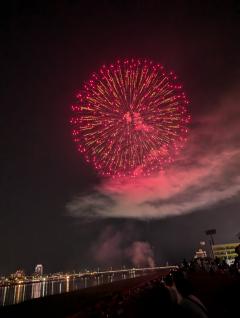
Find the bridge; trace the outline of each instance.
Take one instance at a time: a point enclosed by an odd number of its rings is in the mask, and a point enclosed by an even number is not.
[[[66,279],[88,277],[96,276],[115,275],[127,274],[133,277],[137,274],[139,277],[139,274],[146,274],[150,272],[156,271],[160,271],[168,273],[173,270],[176,270],[180,267],[176,266],[156,266],[154,267],[134,268],[128,268],[112,270],[100,271],[91,271],[83,272],[68,274],[52,275],[47,277],[47,280],[51,280],[55,279],[59,280],[60,279]]]

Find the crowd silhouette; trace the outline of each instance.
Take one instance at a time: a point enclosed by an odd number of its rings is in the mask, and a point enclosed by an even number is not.
[[[192,317],[205,318],[209,317],[208,311],[204,303],[197,295],[189,277],[193,274],[204,273],[208,275],[222,275],[226,274],[232,276],[240,276],[240,244],[236,249],[237,256],[233,264],[229,266],[225,259],[196,258],[188,262],[185,258],[179,265],[179,269],[171,271],[167,276],[157,276],[149,281],[140,284],[132,288],[128,288],[120,292],[111,294],[101,299],[95,304],[89,307],[81,315],[77,314],[73,317],[127,317],[181,317],[189,318]]]

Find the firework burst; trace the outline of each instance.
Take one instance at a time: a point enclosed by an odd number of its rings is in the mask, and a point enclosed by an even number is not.
[[[128,176],[149,175],[162,169],[173,161],[175,156],[185,144],[188,131],[188,125],[190,118],[187,108],[188,101],[182,87],[177,81],[176,75],[172,72],[167,72],[162,65],[147,60],[131,59],[116,62],[108,66],[103,65],[98,73],[94,73],[77,96],[77,101],[72,107],[73,115],[71,121],[73,139],[78,149],[84,156],[87,162],[91,162],[101,175],[110,176]]]

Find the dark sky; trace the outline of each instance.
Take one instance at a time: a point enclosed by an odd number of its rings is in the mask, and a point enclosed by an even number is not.
[[[140,1],[91,1],[9,1],[5,6],[1,5],[0,33],[1,37],[0,63],[1,67],[1,81],[0,92],[1,114],[0,119],[1,143],[0,162],[1,166],[0,187],[1,192],[0,211],[0,273],[8,273],[22,267],[28,272],[32,271],[36,263],[42,263],[48,272],[78,269],[97,266],[98,263],[92,254],[93,247],[97,245],[102,232],[109,227],[114,231],[131,232],[130,238],[123,245],[135,240],[147,241],[153,246],[157,263],[174,262],[186,257],[191,257],[200,240],[205,240],[204,230],[212,227],[217,229],[216,241],[236,241],[235,234],[240,230],[239,195],[214,205],[186,215],[157,220],[147,221],[119,218],[89,220],[85,218],[73,218],[66,209],[66,204],[79,194],[89,192],[101,181],[91,167],[84,163],[72,142],[69,121],[71,116],[70,107],[75,94],[91,73],[105,63],[111,62],[120,57],[146,57],[156,60],[173,69],[179,74],[191,101],[190,107],[193,119],[204,113],[215,111],[219,100],[239,83],[240,55],[240,5],[238,1]],[[118,260],[115,265],[120,265],[128,260]]]

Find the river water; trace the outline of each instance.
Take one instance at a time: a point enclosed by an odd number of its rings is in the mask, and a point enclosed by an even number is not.
[[[134,273],[129,273],[127,274],[115,274],[107,275],[107,274],[96,276],[92,276],[77,278],[68,278],[60,280],[50,281],[44,281],[24,284],[24,283],[8,286],[0,287],[0,306],[3,306],[15,304],[31,299],[43,297],[50,295],[59,294],[89,287],[96,286],[107,283],[111,283],[111,282],[124,279],[131,278],[138,276]]]

